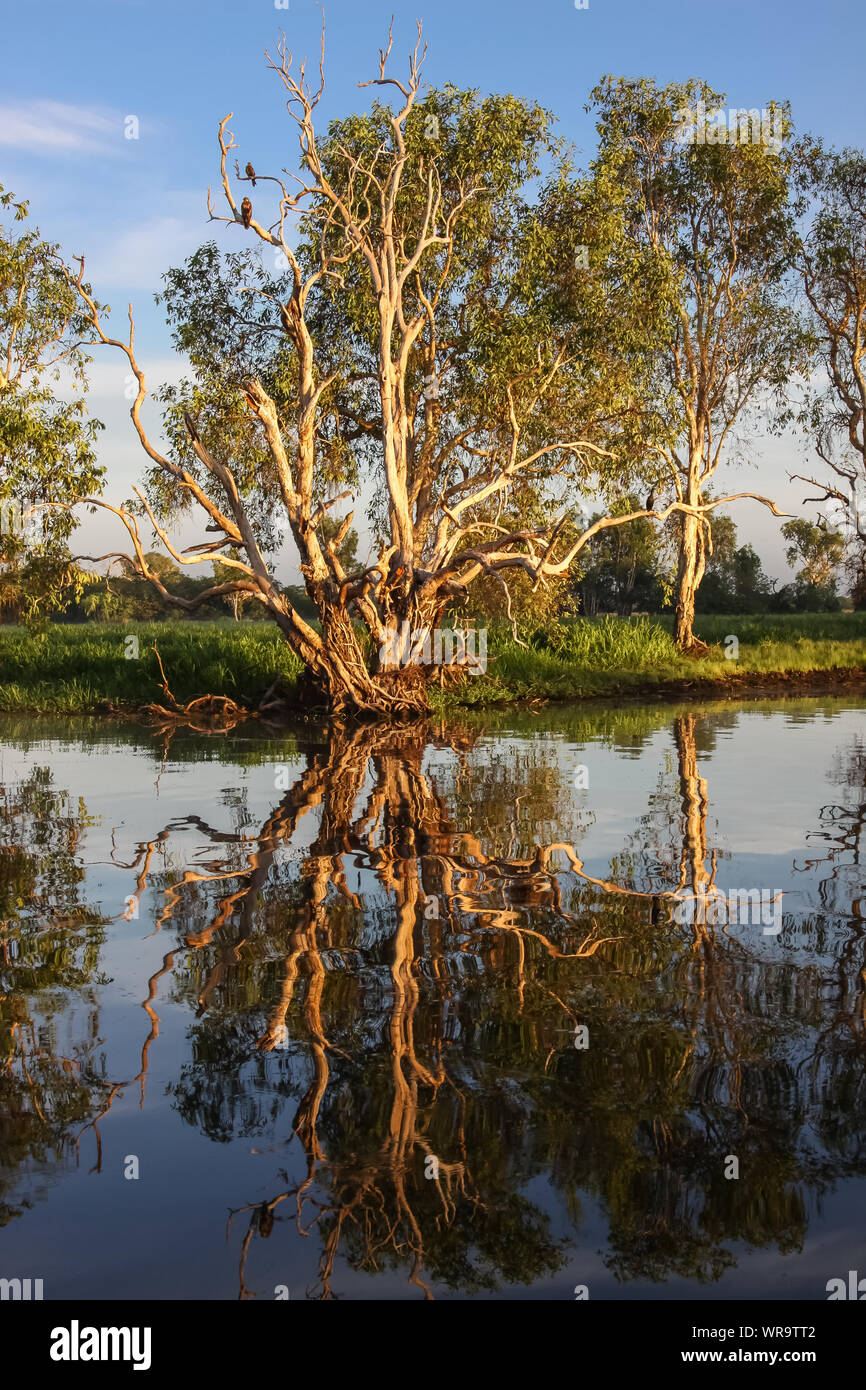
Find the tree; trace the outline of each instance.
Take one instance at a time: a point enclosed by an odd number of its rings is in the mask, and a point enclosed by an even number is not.
[[[760,558],[751,545],[738,546],[735,522],[729,516],[722,514],[713,520],[713,553],[707,557],[705,577],[696,597],[697,611],[734,614],[743,614],[769,611],[773,598],[773,583],[763,571]]]
[[[657,611],[663,606],[668,582],[665,576],[665,564],[658,531],[649,520],[638,520],[628,527],[608,530],[597,536],[588,550],[582,571],[575,584],[575,591],[579,598],[581,611],[589,616],[606,610],[626,615],[636,610]],[[638,510],[641,504],[633,496],[622,503],[622,510]]]
[[[815,201],[814,215],[800,252],[800,267],[818,349],[823,386],[811,395],[801,416],[813,438],[817,455],[831,471],[830,480],[794,475],[819,491],[803,500],[825,502],[848,529],[850,539],[849,562],[855,601],[866,593],[866,156],[858,150],[827,151],[819,140],[804,139],[799,148],[801,182],[805,193]]]
[[[77,595],[88,581],[87,574],[72,564],[67,542],[77,523],[63,503],[87,496],[100,487],[104,471],[96,462],[93,445],[101,424],[87,415],[85,399],[87,358],[80,341],[89,324],[56,246],[41,239],[38,229],[30,226],[19,234],[12,228],[0,224],[0,587],[2,606],[29,617],[60,609],[73,591]],[[29,207],[0,186],[0,208],[14,210],[14,222],[26,223]],[[71,388],[71,399],[62,399],[57,393],[62,385]]]
[[[143,578],[127,556],[113,557],[106,573],[86,572],[87,589],[82,598],[66,605],[65,616],[74,620],[84,619],[158,621],[174,613],[160,599],[150,583]],[[144,556],[147,566],[158,578],[167,591],[188,602],[213,585],[211,578],[196,579],[183,572],[163,553],[148,550]],[[203,617],[213,617],[221,611],[221,604],[214,602],[201,610]],[[79,556],[83,560],[102,559],[106,557]]]
[[[248,600],[249,596],[242,591],[232,590],[227,597],[227,601],[231,607],[235,622],[239,621],[243,608],[244,603]],[[235,578],[231,569],[217,561],[213,561],[213,576],[217,585],[229,583]]]
[[[281,1218],[311,1232],[305,1247],[322,1298],[342,1294],[347,1269],[402,1272],[421,1297],[445,1287],[471,1293],[548,1276],[560,1266],[564,1235],[525,1194],[543,1183],[559,1195],[578,1235],[587,1194],[602,1212],[609,1231],[605,1260],[620,1279],[716,1278],[737,1264],[736,1243],[798,1249],[807,1231],[810,1202],[851,1168],[852,1137],[863,1143],[862,1048],[851,1022],[859,1017],[857,944],[840,930],[860,885],[843,874],[858,851],[852,813],[834,828],[838,806],[821,811],[839,866],[808,926],[830,943],[819,956],[818,985],[827,989],[843,967],[853,987],[816,1018],[813,960],[781,1000],[755,989],[756,954],[714,914],[727,898],[717,881],[729,852],[714,842],[711,764],[731,724],[719,715],[659,717],[629,710],[603,721],[575,711],[562,717],[572,746],[590,736],[636,751],[664,730],[671,745],[645,813],[602,879],[585,866],[575,844],[545,838],[561,817],[563,785],[554,740],[517,740],[494,760],[476,730],[443,729],[431,746],[424,730],[330,726],[326,743],[310,728],[293,748],[303,764],[263,822],[251,823],[245,801],[226,791],[230,830],[197,823],[213,852],[198,873],[151,849],[173,844],[178,822],[151,828],[128,869],[138,894],[150,886],[153,917],[175,945],[149,983],[149,1034],[141,1056],[158,1033],[162,998],[189,1010],[188,1051],[166,1089],[179,1116],[214,1141],[291,1131],[304,1151],[299,1171],[288,1177],[277,1154],[265,1199],[235,1207],[240,1298],[250,1297],[270,1263],[255,1258]],[[741,1155],[743,1180],[726,1182],[718,1153]],[[814,1068],[799,1067],[804,1033],[816,1036]],[[459,750],[459,772],[429,754],[431,748]],[[668,919],[683,902],[693,905],[687,932]],[[348,870],[360,860],[371,867],[360,886]],[[859,805],[857,781],[842,770],[854,809]],[[577,1024],[589,1031],[589,1049],[576,1047]],[[458,1008],[464,1027],[448,1027]]]
[[[262,819],[231,775],[211,815],[180,815],[177,803],[150,828],[121,830],[110,859],[127,884],[106,894],[123,922],[137,903],[165,940],[160,968],[141,962],[141,1036],[133,1051],[126,1019],[104,1012],[107,929],[80,848],[94,817],[40,767],[0,789],[6,843],[0,847],[0,911],[9,945],[0,1000],[0,1155],[12,1185],[0,1194],[0,1224],[26,1211],[35,1169],[57,1171],[68,1151],[103,1156],[106,1181],[127,1149],[126,1107],[148,1106],[165,1007],[186,1017],[178,1051],[160,1061],[159,1101],[210,1141],[244,1140],[263,1151],[254,1205],[243,1174],[230,1227],[242,1299],[274,1283],[261,1242],[296,1220],[303,1231],[295,1278],[309,1296],[357,1292],[348,1270],[401,1272],[419,1298],[447,1289],[476,1293],[528,1282],[545,1292],[572,1238],[580,1249],[588,1238],[587,1205],[600,1214],[605,1262],[620,1280],[718,1279],[747,1246],[799,1247],[822,1195],[857,1169],[866,1139],[862,1030],[862,937],[847,929],[860,912],[865,749],[855,733],[828,770],[836,804],[820,807],[806,856],[821,869],[805,907],[786,904],[787,929],[809,931],[817,950],[784,964],[711,916],[732,854],[717,837],[712,772],[731,736],[728,712],[679,715],[639,707],[602,714],[563,709],[554,725],[574,748],[596,739],[633,757],[651,741],[670,743],[643,814],[605,867],[579,859],[588,827],[563,818],[562,738],[506,739],[493,759],[479,728],[393,729],[306,726],[277,747],[297,768]],[[118,726],[103,737],[110,768],[120,745],[154,758],[153,740]],[[184,738],[171,746],[176,765],[195,769],[201,747]],[[245,765],[269,764],[276,746],[257,741],[242,756]],[[208,854],[191,866],[183,841],[191,823]],[[726,1182],[719,1155],[740,1155],[741,1180]],[[79,1230],[57,1222],[58,1250],[74,1250]],[[685,900],[696,908],[686,929],[668,917]],[[26,720],[8,735],[14,746],[33,746]],[[288,1171],[282,1141],[293,1134],[299,1151]],[[223,744],[212,755],[230,767],[239,750]],[[575,1046],[577,1024],[588,1029],[589,1049]],[[215,1226],[223,1218],[201,1194]],[[773,990],[781,969],[791,988]]]
[[[792,568],[800,561],[803,567],[798,571],[797,578],[810,585],[818,587],[835,587],[835,573],[844,558],[845,541],[841,533],[829,530],[824,522],[813,523],[803,518],[797,518],[786,523],[782,528],[782,535],[792,543],[786,551],[787,562]]]
[[[51,768],[36,764],[19,779],[5,779],[0,791],[0,811],[5,829],[0,854],[0,919],[3,931],[3,978],[0,993],[0,1105],[4,1117],[0,1152],[0,1228],[30,1208],[32,1192],[26,1193],[26,1178],[35,1165],[74,1151],[77,1136],[105,1111],[106,1080],[68,1060],[57,1035],[71,1025],[78,991],[91,989],[98,975],[109,919],[89,896],[80,851],[81,840],[96,822],[83,801],[55,785]]]
[[[212,243],[167,276],[164,297],[179,346],[188,353],[195,379],[163,395],[173,457],[158,452],[139,419],[147,387],[131,343],[107,337],[92,297],[79,285],[97,339],[125,352],[139,387],[131,417],[154,468],[139,505],[176,561],[199,564],[219,553],[236,575],[233,591],[252,594],[283,633],[335,710],[409,713],[427,708],[427,683],[418,663],[431,629],[477,576],[525,573],[535,585],[567,572],[591,536],[648,512],[605,516],[567,543],[561,538],[573,497],[611,479],[633,455],[641,414],[634,406],[646,332],[634,311],[634,279],[610,273],[611,248],[622,233],[616,180],[574,181],[543,109],[528,101],[445,88],[421,98],[420,32],[405,82],[386,76],[391,36],[372,84],[397,90],[396,110],[375,101],[370,112],[334,122],[320,141],[313,120],[323,89],[324,36],[316,90],[282,43],[269,64],[283,86],[300,146],[300,171],[291,182],[256,171],[256,206],[239,205],[227,162],[237,146],[224,118],[219,129],[222,191],[229,215],[211,217],[251,236],[277,256],[276,275],[248,252],[221,257]],[[330,540],[321,528],[328,511],[356,490],[363,474],[370,483],[378,557],[371,566],[347,572],[338,553],[351,525],[351,511]],[[269,559],[286,528],[291,535],[320,629],[305,620],[273,579]],[[192,504],[202,509],[217,537],[180,556],[167,538],[167,517]],[[168,601],[189,608],[233,590],[221,583],[188,601],[169,594],[146,564],[134,512],[112,507],[128,529],[140,571]],[[554,169],[539,194],[544,164]],[[235,163],[236,183],[252,182]],[[663,517],[686,506],[676,498]]]
[[[795,315],[784,299],[795,243],[788,193],[792,159],[777,137],[754,141],[749,112],[736,112],[732,131],[724,124],[723,97],[698,80],[659,88],[653,81],[606,78],[591,95],[599,116],[599,165],[626,190],[628,237],[642,255],[640,274],[651,280],[667,320],[653,386],[653,403],[666,437],[650,450],[656,465],[655,491],[687,504],[676,514],[679,548],[675,637],[682,650],[701,648],[693,633],[695,594],[702,580],[711,543],[710,512],[737,498],[752,497],[780,516],[772,500],[752,492],[706,500],[706,489],[717,470],[736,423],[774,391],[780,391],[804,357],[804,340]],[[774,128],[786,135],[790,124],[786,107],[772,107]],[[702,116],[708,110],[714,118],[707,129]]]

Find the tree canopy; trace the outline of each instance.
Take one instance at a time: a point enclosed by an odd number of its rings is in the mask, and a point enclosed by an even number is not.
[[[81,341],[90,335],[87,315],[71,283],[57,246],[42,239],[37,228],[28,225],[28,205],[0,186],[0,207],[13,221],[0,224],[0,606],[29,616],[54,611],[87,580],[70,562],[68,539],[77,523],[73,512],[63,505],[100,489],[105,470],[95,462],[94,444],[101,425],[86,412],[87,356]]]

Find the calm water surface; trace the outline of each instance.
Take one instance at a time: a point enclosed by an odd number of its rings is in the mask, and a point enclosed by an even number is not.
[[[866,1270],[866,934],[861,832],[866,812],[866,708],[861,700],[804,700],[773,704],[512,712],[426,732],[304,730],[276,736],[252,725],[223,736],[28,718],[0,720],[0,1276],[43,1278],[45,1298],[322,1298],[573,1298],[580,1284],[595,1298],[825,1298],[827,1280]]]

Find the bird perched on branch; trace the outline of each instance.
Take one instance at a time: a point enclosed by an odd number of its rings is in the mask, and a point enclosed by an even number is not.
[[[254,189],[256,185],[256,180],[255,171],[251,163],[247,162],[245,169],[246,175],[250,180]]]
[[[241,203],[241,211],[242,221],[245,228],[250,228],[252,217],[252,203],[246,196]]]
[[[648,511],[653,511],[655,506],[655,495],[654,490],[651,490],[645,502],[645,509]]]

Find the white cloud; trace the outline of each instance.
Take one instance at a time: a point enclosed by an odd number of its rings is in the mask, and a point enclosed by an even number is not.
[[[15,106],[0,106],[0,144],[35,153],[98,153],[102,155],[121,152],[123,136],[123,116],[105,110],[45,100],[36,100]]]
[[[92,252],[87,265],[88,278],[100,292],[108,286],[120,286],[127,290],[144,289],[156,290],[162,288],[162,277],[170,266],[179,264],[207,238],[206,217],[195,218],[166,215],[150,219],[115,237],[108,248]]]
[[[98,415],[105,404],[113,404],[127,417],[131,402],[128,392],[137,388],[137,384],[129,380],[130,368],[127,360],[119,350],[96,346],[91,349],[92,361],[87,372],[89,384],[88,403],[93,414]],[[141,352],[140,365],[145,372],[147,389],[149,394],[163,384],[176,384],[189,374],[188,364],[179,356],[148,356],[146,352]],[[114,335],[125,339],[126,334],[122,330]]]

